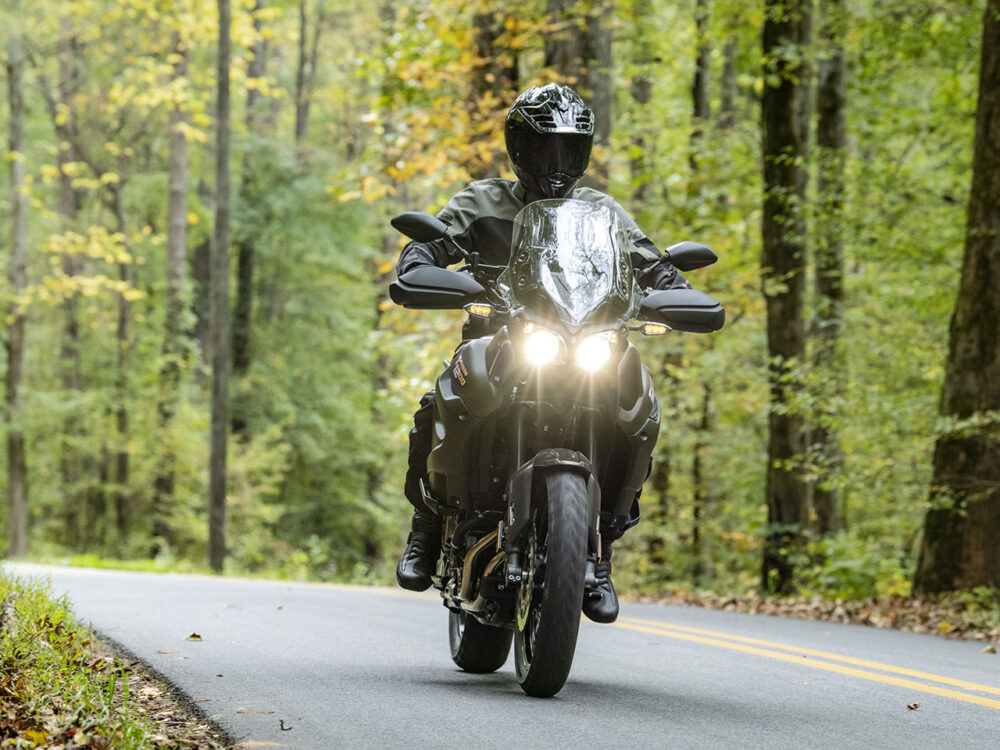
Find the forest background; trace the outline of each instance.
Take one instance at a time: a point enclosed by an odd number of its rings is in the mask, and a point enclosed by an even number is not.
[[[967,226],[984,22],[984,0],[837,0],[748,3],[729,0],[532,0],[514,5],[488,0],[232,0],[232,59],[220,58],[219,0],[5,0],[0,31],[8,85],[0,125],[9,134],[10,182],[0,185],[0,256],[11,271],[4,283],[7,467],[0,521],[8,554],[98,563],[107,558],[168,569],[204,567],[209,557],[211,427],[224,423],[225,570],[357,582],[388,582],[411,511],[401,492],[411,414],[458,340],[461,315],[396,309],[385,297],[402,242],[387,220],[402,210],[436,210],[471,179],[511,173],[503,151],[501,119],[514,96],[529,85],[565,79],[582,91],[598,112],[598,133],[589,183],[615,195],[660,247],[689,238],[711,245],[721,261],[690,280],[726,304],[728,325],[712,337],[680,334],[639,342],[663,404],[663,428],[643,501],[644,518],[616,550],[616,583],[635,592],[685,587],[740,593],[758,589],[855,598],[909,593],[920,559],[925,518],[967,518],[966,499],[932,489],[936,441],[995,428],[995,413],[978,407],[939,417]],[[986,559],[980,578],[924,579],[926,591],[1000,581],[1000,561]],[[220,376],[229,389],[229,410],[218,415]],[[1000,524],[994,481],[989,516]],[[213,309],[231,314],[231,337]],[[224,567],[217,539],[212,567]]]

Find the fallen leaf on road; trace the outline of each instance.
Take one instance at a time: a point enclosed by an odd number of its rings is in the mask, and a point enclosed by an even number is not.
[[[192,632],[185,640],[194,641],[199,641],[203,640],[202,636],[196,632]]]
[[[219,678],[223,677],[223,675],[221,674],[216,674],[215,676]]]
[[[154,653],[159,654],[174,654],[178,652],[175,650],[158,650]]]
[[[273,711],[265,711],[248,709],[240,707],[236,709],[236,713],[243,714],[253,714],[270,715],[274,713]]]
[[[997,650],[995,646],[991,645],[983,649],[981,653],[996,654]]]
[[[910,710],[915,710],[919,709],[921,704],[919,702],[917,703],[907,704],[907,708]]]
[[[280,728],[283,731],[288,731],[292,729],[294,728],[291,726],[285,726],[284,720],[279,718]]]

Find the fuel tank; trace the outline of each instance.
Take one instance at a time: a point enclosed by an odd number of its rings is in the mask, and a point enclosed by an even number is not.
[[[436,381],[436,406],[428,468],[431,491],[436,499],[448,506],[466,508],[491,503],[501,494],[506,469],[504,456],[494,449],[497,436],[505,436],[506,423],[504,419],[515,380],[513,351],[508,333],[505,326],[494,335],[471,340],[460,346],[448,367]]]

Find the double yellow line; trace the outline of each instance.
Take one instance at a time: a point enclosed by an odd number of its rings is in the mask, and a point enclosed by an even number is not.
[[[938,686],[946,685],[965,690],[1000,696],[1000,687],[981,684],[859,658],[753,638],[635,618],[620,618],[613,626],[621,628],[708,645],[850,676],[875,682],[892,685],[1000,710],[1000,700]],[[915,679],[905,679],[891,675],[899,675]]]

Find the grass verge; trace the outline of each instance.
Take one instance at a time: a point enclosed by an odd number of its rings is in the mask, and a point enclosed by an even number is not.
[[[0,749],[24,750],[40,747],[89,748],[93,749],[200,748],[220,750],[228,745],[219,732],[174,699],[167,689],[137,664],[122,660],[73,618],[67,599],[54,597],[46,584],[10,578],[0,574]]]

